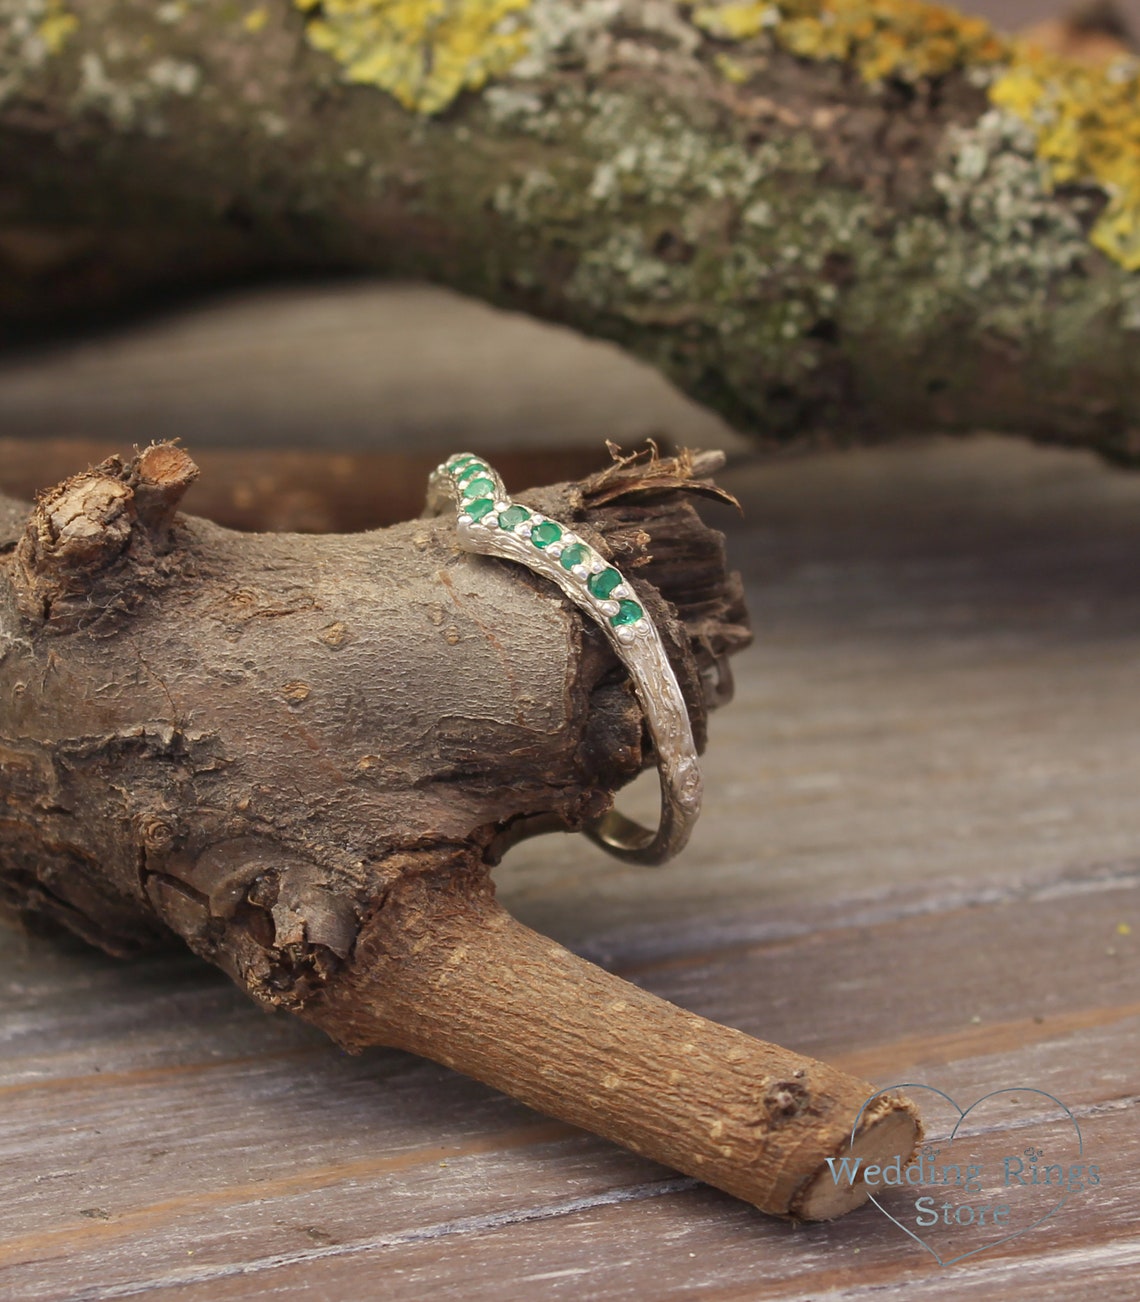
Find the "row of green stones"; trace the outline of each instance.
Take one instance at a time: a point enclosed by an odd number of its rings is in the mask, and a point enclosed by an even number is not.
[[[644,610],[636,601],[624,597],[611,603],[614,591],[625,583],[618,569],[606,566],[594,571],[592,554],[589,548],[575,540],[564,546],[562,540],[565,532],[557,522],[541,519],[527,529],[533,513],[523,506],[513,504],[497,512],[497,519],[490,514],[495,510],[494,494],[495,486],[490,468],[475,455],[462,455],[449,461],[445,466],[459,490],[461,512],[472,520],[493,527],[493,521],[501,528],[528,538],[535,547],[558,559],[563,568],[585,582],[588,592],[598,600],[617,607],[610,616],[610,624],[619,629],[637,623],[644,618]]]

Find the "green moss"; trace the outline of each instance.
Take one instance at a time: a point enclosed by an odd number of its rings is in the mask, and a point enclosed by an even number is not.
[[[519,14],[529,7],[529,0],[293,0],[297,7],[308,14],[307,34],[312,45],[337,59],[349,81],[377,86],[391,93],[404,107],[428,114],[444,109],[464,90],[475,90],[516,63],[527,50],[527,36],[519,21]]]

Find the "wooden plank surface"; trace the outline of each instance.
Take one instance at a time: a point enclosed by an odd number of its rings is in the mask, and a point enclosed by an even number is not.
[[[1140,802],[1140,481],[1080,456],[983,438],[735,468],[728,478],[747,508],[743,523],[725,516],[759,636],[738,665],[738,700],[713,721],[704,819],[682,860],[656,872],[625,867],[574,837],[519,846],[497,873],[504,899],[525,921],[681,1005],[888,1083],[920,1080],[966,1102],[1004,1086],[1045,1089],[1070,1107],[1105,1178],[1025,1235],[945,1269],[872,1206],[829,1226],[792,1227],[408,1055],[377,1051],[349,1058],[303,1027],[256,1011],[219,975],[181,954],[123,966],[80,948],[5,934],[0,960],[0,1291],[3,1299],[518,1298],[1032,1298],[1076,1292],[1132,1299],[1140,1260]],[[1029,1110],[1009,1131],[1064,1142]],[[629,798],[652,812],[650,781]]]

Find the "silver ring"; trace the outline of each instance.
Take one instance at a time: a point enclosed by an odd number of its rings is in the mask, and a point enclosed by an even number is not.
[[[687,842],[700,811],[703,785],[686,704],[657,630],[622,574],[569,528],[510,498],[501,480],[484,458],[461,452],[440,465],[429,478],[427,513],[440,514],[450,502],[457,509],[456,528],[460,545],[468,551],[518,562],[555,584],[600,626],[630,675],[656,752],[661,790],[661,819],[655,832],[612,810],[585,829],[592,839],[621,859],[644,864],[659,865],[677,854]]]

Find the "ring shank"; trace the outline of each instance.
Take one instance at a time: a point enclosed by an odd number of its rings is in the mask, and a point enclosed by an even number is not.
[[[651,830],[613,809],[586,827],[586,835],[617,858],[646,865],[660,865],[684,848],[700,811],[702,788],[695,743],[685,702],[658,631],[640,605],[630,599],[619,604],[634,607],[635,621],[620,622],[614,615],[619,603],[607,600],[613,587],[598,597],[583,566],[568,569],[557,561],[560,551],[530,540],[536,524],[573,538],[577,552],[590,551],[596,575],[603,567],[620,581],[617,593],[632,591],[606,557],[601,557],[558,524],[508,498],[502,482],[485,461],[462,453],[440,466],[429,482],[427,513],[438,515],[450,498],[458,510],[457,537],[466,550],[520,563],[553,583],[597,623],[628,672],[638,698],[657,759],[661,792],[661,816],[657,830]],[[478,516],[464,507],[462,462],[478,461],[479,485],[489,484],[494,496]],[[505,523],[520,511],[525,519],[517,525]]]
[[[628,861],[654,866],[659,865],[678,853],[687,839],[687,833],[678,841],[676,829],[668,815],[668,805],[663,798],[661,822],[656,832],[631,819],[616,809],[612,809],[585,829],[590,838],[612,854]]]

